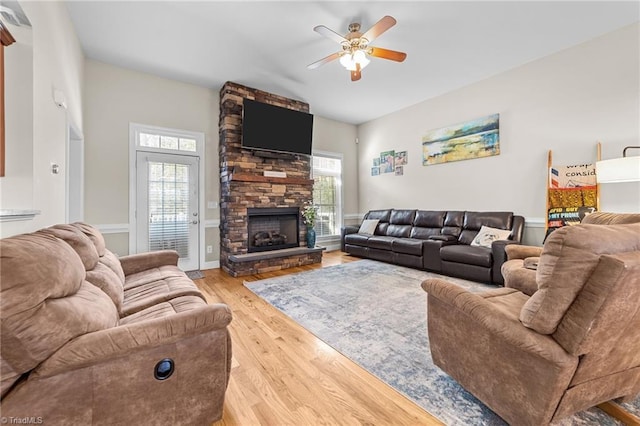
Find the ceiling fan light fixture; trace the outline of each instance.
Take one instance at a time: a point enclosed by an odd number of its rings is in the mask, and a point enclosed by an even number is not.
[[[360,64],[360,68],[362,69],[366,67],[370,62],[370,61],[367,57],[365,51],[361,50],[357,50],[353,55],[353,61]]]
[[[368,44],[378,37],[396,24],[396,20],[390,16],[385,16],[364,33],[360,33],[360,23],[354,23],[349,26],[349,33],[343,36],[323,25],[314,26],[314,31],[340,44],[343,50],[334,53],[307,66],[308,69],[315,69],[324,64],[339,59],[340,64],[351,73],[351,81],[357,81],[361,79],[361,72],[370,62],[369,56],[390,60],[398,62],[403,62],[406,58],[406,53],[372,46]]]
[[[370,62],[363,50],[357,50],[352,53],[348,52],[344,54],[340,57],[340,62],[343,67],[350,71],[356,71],[357,67],[357,64],[359,64],[361,69],[365,68]]]

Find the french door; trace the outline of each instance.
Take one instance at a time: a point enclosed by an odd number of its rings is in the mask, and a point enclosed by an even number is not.
[[[184,270],[195,270],[199,268],[199,213],[198,198],[198,158],[193,156],[137,151],[136,156],[137,182],[136,218],[137,238],[137,252],[154,251],[168,249],[176,250],[179,255],[179,267]]]

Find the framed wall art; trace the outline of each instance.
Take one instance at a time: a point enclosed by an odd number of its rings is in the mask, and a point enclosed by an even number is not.
[[[499,155],[500,151],[499,140],[499,113],[427,132],[422,138],[423,156],[423,166]]]

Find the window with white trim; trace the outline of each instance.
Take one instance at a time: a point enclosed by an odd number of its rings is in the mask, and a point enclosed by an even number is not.
[[[315,227],[316,233],[319,238],[326,237],[339,236],[342,225],[342,192],[341,188],[342,180],[342,155],[337,153],[324,153],[314,152],[313,157],[313,176],[314,180],[313,203],[318,209],[318,213]]]

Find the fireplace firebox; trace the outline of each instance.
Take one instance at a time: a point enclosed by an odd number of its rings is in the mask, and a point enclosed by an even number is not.
[[[294,208],[285,207],[281,208],[247,208],[248,234],[248,252],[257,252],[299,247],[299,208]]]

